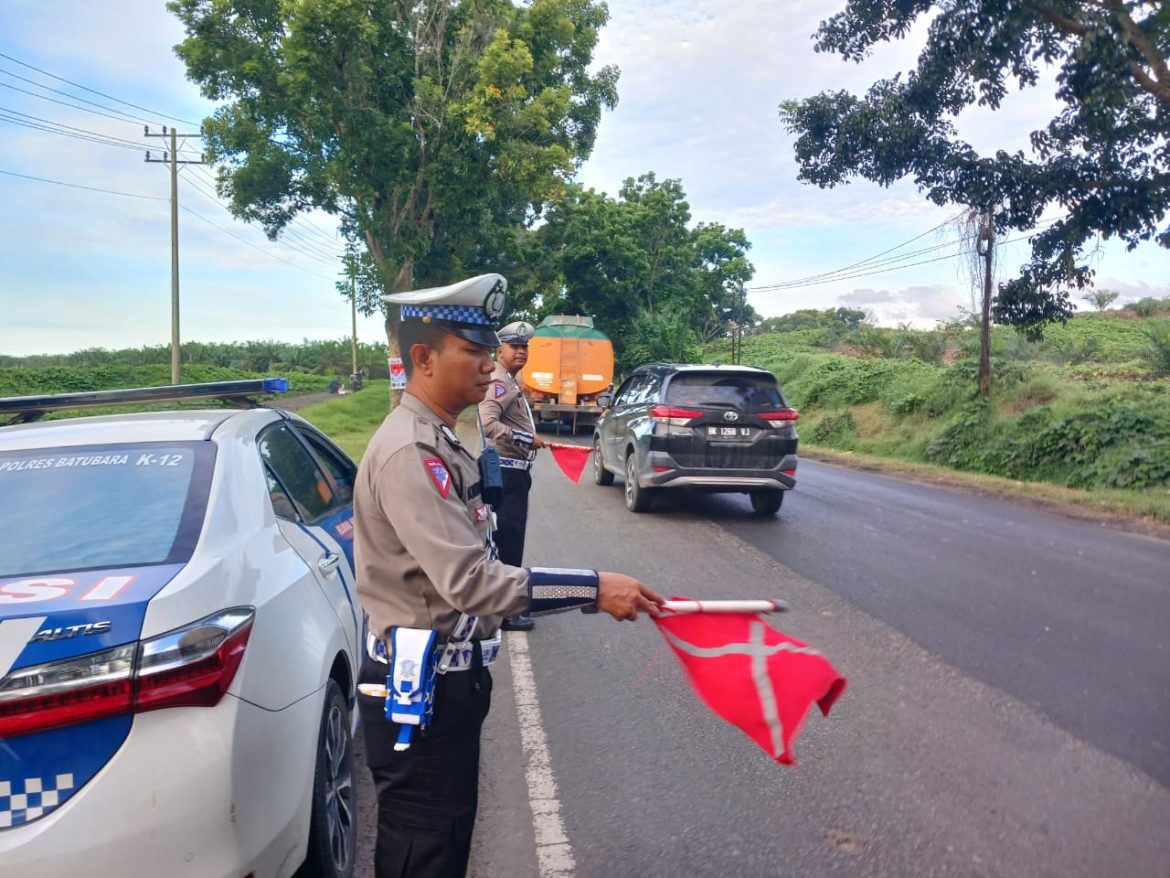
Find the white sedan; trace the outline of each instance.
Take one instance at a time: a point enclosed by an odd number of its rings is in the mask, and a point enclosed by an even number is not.
[[[286,411],[255,407],[142,413],[24,423],[0,427],[0,874],[16,876],[151,878],[274,878],[278,876],[349,876],[353,869],[356,828],[352,778],[355,689],[363,632],[352,564],[352,461],[313,426]],[[28,420],[56,407],[202,396],[238,397],[275,389],[270,380],[0,401],[0,419]]]

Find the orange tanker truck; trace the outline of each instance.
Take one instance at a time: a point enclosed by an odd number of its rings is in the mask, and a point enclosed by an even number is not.
[[[614,354],[612,342],[602,333],[594,328],[592,317],[557,315],[547,317],[539,324],[529,344],[529,357],[522,373],[522,389],[529,402],[536,422],[557,421],[570,423],[575,433],[577,426],[592,427],[602,412],[596,401],[598,395],[609,388],[613,382]]]

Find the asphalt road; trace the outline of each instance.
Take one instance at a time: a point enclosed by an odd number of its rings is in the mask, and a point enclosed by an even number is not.
[[[485,735],[480,819],[472,869],[473,878],[623,878],[811,875],[1166,876],[1170,857],[1170,544],[1004,502],[802,460],[799,484],[775,519],[755,519],[744,496],[694,496],[662,501],[645,516],[626,512],[619,487],[573,486],[543,454],[535,472],[526,561],[557,566],[592,566],[629,572],[667,593],[709,598],[782,597],[794,608],[775,625],[822,650],[849,679],[849,689],[827,719],[813,712],[796,747],[798,768],[782,768],[698,702],[654,626],[572,614],[542,619],[526,639],[536,693],[515,684],[516,648],[494,666],[495,702]],[[530,733],[536,710],[548,753],[526,750]],[[362,796],[368,834],[371,794]]]

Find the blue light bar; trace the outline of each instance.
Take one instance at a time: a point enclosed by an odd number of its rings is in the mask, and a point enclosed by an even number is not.
[[[248,398],[253,396],[287,392],[289,382],[284,378],[265,378],[180,385],[31,396],[0,398],[0,414],[13,414],[24,420],[32,420],[47,412],[62,410],[162,402],[173,402],[212,398],[233,401],[253,402]]]

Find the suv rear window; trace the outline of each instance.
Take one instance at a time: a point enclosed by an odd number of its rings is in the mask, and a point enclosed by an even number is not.
[[[682,373],[674,375],[668,386],[665,402],[671,405],[686,406],[710,406],[733,407],[739,410],[757,411],[783,408],[785,404],[774,378],[762,375],[691,374]]]
[[[144,443],[136,444],[42,449],[34,451],[0,452],[0,577],[72,570],[185,562],[190,556],[200,530],[215,453],[211,443]]]

